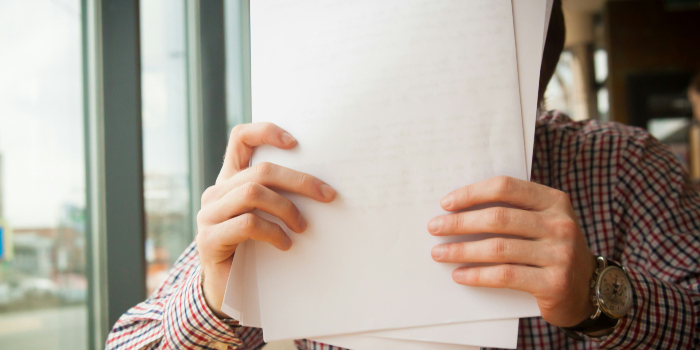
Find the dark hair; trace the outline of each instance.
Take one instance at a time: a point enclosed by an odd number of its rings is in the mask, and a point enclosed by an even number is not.
[[[700,94],[700,73],[698,73],[692,78],[688,90],[694,92],[698,94]]]
[[[551,17],[546,39],[541,68],[539,90],[538,100],[541,104],[544,99],[544,94],[548,84],[553,76],[561,54],[564,48],[566,36],[566,29],[561,0],[554,0],[553,4]]]

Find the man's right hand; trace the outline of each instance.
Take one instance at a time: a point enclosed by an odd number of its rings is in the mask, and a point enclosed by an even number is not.
[[[196,238],[198,251],[203,271],[203,290],[208,306],[219,317],[227,317],[220,310],[233,255],[238,244],[248,239],[266,242],[282,250],[289,250],[292,242],[280,226],[252,213],[256,209],[278,217],[289,229],[297,233],[304,232],[307,223],[297,208],[291,201],[274,191],[281,190],[300,194],[321,202],[331,202],[337,193],[328,185],[313,176],[273,164],[262,163],[249,168],[250,158],[255,147],[260,145],[267,144],[283,149],[291,149],[297,145],[297,141],[288,133],[276,125],[269,123],[239,124],[232,130],[222,169],[214,186],[208,188],[202,195],[201,208],[197,216],[198,233]]]

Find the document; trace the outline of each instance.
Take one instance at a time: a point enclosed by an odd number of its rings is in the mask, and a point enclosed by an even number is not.
[[[323,205],[289,194],[302,212],[311,213],[308,231],[301,235],[290,234],[295,246],[285,253],[262,244],[254,244],[260,295],[261,318],[267,340],[300,338],[481,320],[535,316],[539,312],[533,298],[525,293],[460,286],[451,281],[451,271],[457,266],[434,263],[429,254],[431,246],[448,240],[479,239],[475,237],[437,238],[427,234],[425,227],[431,217],[444,213],[439,207],[439,199],[452,190],[499,174],[527,178],[511,6],[510,1],[358,1],[354,2],[262,1],[251,3],[252,71],[254,121],[271,121],[289,130],[300,142],[295,150],[282,152],[265,146],[257,150],[253,162],[270,161],[318,176],[339,190],[337,201]]]
[[[546,34],[546,28],[551,11],[552,0],[513,0],[513,6],[517,59],[519,72],[522,113],[526,151],[526,157],[529,177],[531,170],[536,120],[538,111],[537,104],[538,100],[539,78],[542,56]],[[517,344],[518,319],[474,322],[437,326],[420,327],[387,331],[364,333],[355,337],[369,336],[405,340],[413,340],[425,342],[436,342],[498,348],[515,348]],[[327,343],[336,345],[345,343],[347,336],[338,341],[332,337],[321,339]],[[432,349],[436,344],[431,344]]]
[[[389,350],[423,350],[427,349],[434,350],[479,350],[480,347],[449,344],[414,341],[376,338],[347,335],[345,336],[339,336],[328,338],[317,338],[315,341],[349,349],[358,350],[372,350],[376,349]]]
[[[538,110],[538,97],[540,72],[548,22],[551,11],[552,0],[513,0],[513,7],[515,26],[515,36],[517,49],[521,99],[522,113],[526,155],[528,180],[531,174],[534,146],[535,129]]]
[[[513,349],[517,346],[519,318],[501,320],[480,321],[433,326],[417,327],[375,332],[362,333],[349,335],[317,338],[317,341],[338,346],[351,348],[356,350],[365,349],[389,348],[405,346],[405,340],[416,341],[420,345],[425,346],[429,343],[431,349],[444,349],[437,343],[486,347],[508,348]],[[255,265],[255,255],[249,252],[251,241],[240,243],[233,261],[221,311],[248,327],[263,327],[260,319],[257,280]],[[383,338],[378,340],[368,339],[360,339],[359,343],[349,342],[350,338]],[[445,350],[453,349],[448,346]],[[397,341],[392,344],[392,339]]]
[[[529,171],[536,114],[536,108],[525,108],[529,100],[531,106],[536,106],[537,92],[541,51],[533,50],[533,47],[543,46],[543,36],[537,32],[547,32],[543,29],[545,12],[545,0],[518,0],[513,3],[520,81],[521,100],[523,107],[523,122],[526,130],[529,125],[532,132],[525,131],[525,140],[530,136],[530,146],[526,148],[529,175]],[[400,339],[410,339],[428,341],[443,341],[451,343],[476,345],[494,347],[514,347],[517,340],[517,319],[492,321],[474,322],[444,326],[423,327],[383,332],[365,333],[372,336]],[[230,284],[226,294],[229,302],[229,314],[238,319],[242,319],[235,309],[230,307],[241,298],[232,297]],[[233,268],[231,275],[237,277],[240,282],[242,274],[237,274]],[[243,255],[238,253],[246,251],[239,247],[236,259]],[[260,315],[256,311],[254,320],[258,320]],[[549,9],[551,12],[551,0],[547,0]],[[498,343],[487,340],[489,336]],[[241,321],[247,325],[253,325],[248,322]],[[256,298],[257,293],[249,294]],[[504,332],[508,328],[513,332]],[[334,343],[326,338],[327,343]],[[514,336],[503,336],[507,333]],[[527,114],[525,110],[532,110]],[[225,301],[224,307],[228,306]],[[531,96],[529,99],[524,96]]]

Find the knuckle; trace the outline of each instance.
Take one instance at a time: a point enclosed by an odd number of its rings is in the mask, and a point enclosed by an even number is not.
[[[265,178],[270,176],[273,171],[273,164],[268,162],[263,162],[254,166],[254,172],[258,174],[261,178]]]
[[[497,258],[505,258],[507,253],[507,244],[505,239],[499,238],[497,238],[492,240],[490,247],[492,255]]]
[[[558,237],[566,240],[574,238],[578,231],[578,226],[575,220],[569,217],[563,217],[554,220],[551,222],[552,228],[555,233]]]
[[[514,271],[511,265],[503,265],[497,268],[495,279],[496,279],[496,283],[501,286],[505,286],[510,284],[514,277]]]
[[[202,193],[201,200],[201,205],[203,206],[213,200],[216,196],[216,194],[217,190],[215,186],[210,186]]]
[[[310,175],[305,173],[301,173],[299,176],[298,180],[300,185],[303,187],[310,187],[314,185],[314,178]]]
[[[513,178],[506,176],[499,176],[495,178],[495,188],[499,193],[503,193],[508,191],[511,190],[514,184]]]
[[[569,195],[565,192],[558,190],[554,190],[554,197],[558,203],[570,203],[570,199]]]
[[[205,222],[205,218],[206,214],[205,214],[204,210],[199,210],[197,214],[196,219],[198,226],[198,227],[203,225]]]
[[[263,133],[268,134],[275,132],[277,130],[276,125],[270,122],[261,122],[262,129]]]
[[[201,248],[205,247],[204,237],[204,230],[200,229],[198,229],[197,236],[196,234],[195,240],[198,247],[198,248],[202,249]]]
[[[257,225],[257,221],[254,214],[249,213],[245,213],[240,215],[237,217],[237,222],[239,226],[240,229],[244,231],[249,231],[255,229],[256,225]]]
[[[247,199],[251,200],[252,199],[256,199],[262,196],[262,186],[254,182],[247,182],[241,186],[241,191],[243,192],[243,196]]]
[[[209,232],[207,228],[205,227],[198,227],[197,232],[197,234],[195,238],[197,246],[200,248],[206,248],[208,245]]]
[[[491,225],[494,230],[497,230],[505,228],[507,226],[509,218],[508,211],[506,208],[500,207],[497,207],[490,209],[491,219]]]
[[[240,138],[241,134],[242,134],[244,129],[246,128],[248,124],[238,124],[232,128],[230,135],[230,141],[236,140]]]
[[[464,255],[465,257],[465,246],[462,244],[456,244],[452,243],[454,244],[447,244],[445,247],[446,251],[445,254],[445,258],[449,261],[456,261],[460,260]]]
[[[461,213],[456,215],[447,215],[442,218],[444,227],[451,231],[458,231],[462,228],[468,226],[467,220]]]

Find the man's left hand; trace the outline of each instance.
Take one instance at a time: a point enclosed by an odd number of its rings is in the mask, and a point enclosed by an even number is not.
[[[433,260],[446,263],[489,263],[491,266],[458,268],[451,274],[456,283],[471,286],[514,289],[532,294],[537,300],[543,318],[552,325],[564,327],[574,326],[593,314],[594,308],[589,297],[589,281],[595,270],[595,260],[590,252],[568,196],[563,192],[538,184],[508,177],[496,177],[458,189],[444,197],[440,203],[443,209],[454,213],[434,218],[428,224],[429,233],[439,236],[474,234],[485,232],[510,235],[510,238],[497,237],[478,241],[442,244],[432,248]],[[462,211],[477,205],[496,205],[488,208]]]

